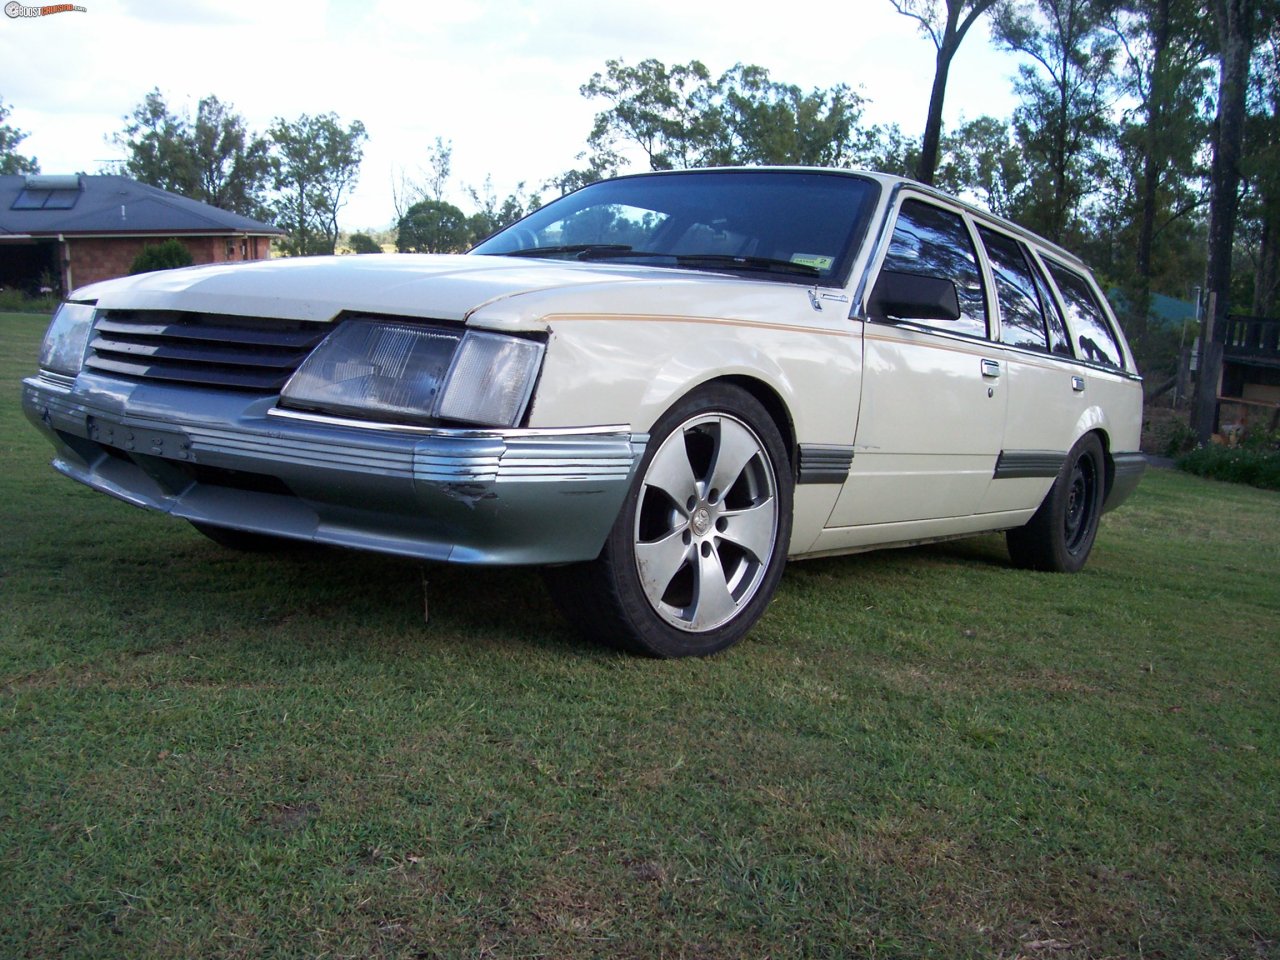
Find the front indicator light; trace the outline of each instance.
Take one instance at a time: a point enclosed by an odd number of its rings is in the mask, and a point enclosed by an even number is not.
[[[503,427],[514,427],[520,422],[532,391],[544,351],[544,345],[538,342],[492,333],[468,332],[463,339],[448,373],[436,412],[440,419]]]

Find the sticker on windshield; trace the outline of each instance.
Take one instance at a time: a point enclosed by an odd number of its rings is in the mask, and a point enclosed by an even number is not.
[[[825,270],[830,268],[833,262],[833,257],[819,255],[799,253],[791,254],[790,261],[793,263],[812,267],[818,270]]]

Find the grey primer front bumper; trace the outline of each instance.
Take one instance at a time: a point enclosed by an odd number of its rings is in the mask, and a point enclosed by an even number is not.
[[[84,372],[73,383],[43,376],[23,381],[23,411],[55,447],[54,467],[65,475],[133,504],[200,523],[437,561],[482,564],[542,564],[589,560],[597,555],[619,511],[648,438],[619,428],[585,428],[560,432],[525,430],[378,429],[377,425],[279,414],[274,399],[153,383],[133,384]]]

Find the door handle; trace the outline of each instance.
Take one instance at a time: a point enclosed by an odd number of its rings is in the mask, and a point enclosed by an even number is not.
[[[1078,376],[1072,376],[1072,390],[1075,392],[1084,392],[1086,385],[1085,378]]]
[[[999,378],[1001,370],[1000,362],[988,359],[981,359],[981,372],[983,377],[988,378]]]

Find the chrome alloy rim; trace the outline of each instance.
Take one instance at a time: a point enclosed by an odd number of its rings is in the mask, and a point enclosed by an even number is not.
[[[642,483],[634,528],[635,563],[643,591],[654,611],[673,627],[692,632],[709,632],[729,622],[756,594],[776,548],[778,512],[776,476],[760,439],[744,422],[730,415],[719,413],[691,417],[666,438],[649,464]]]

